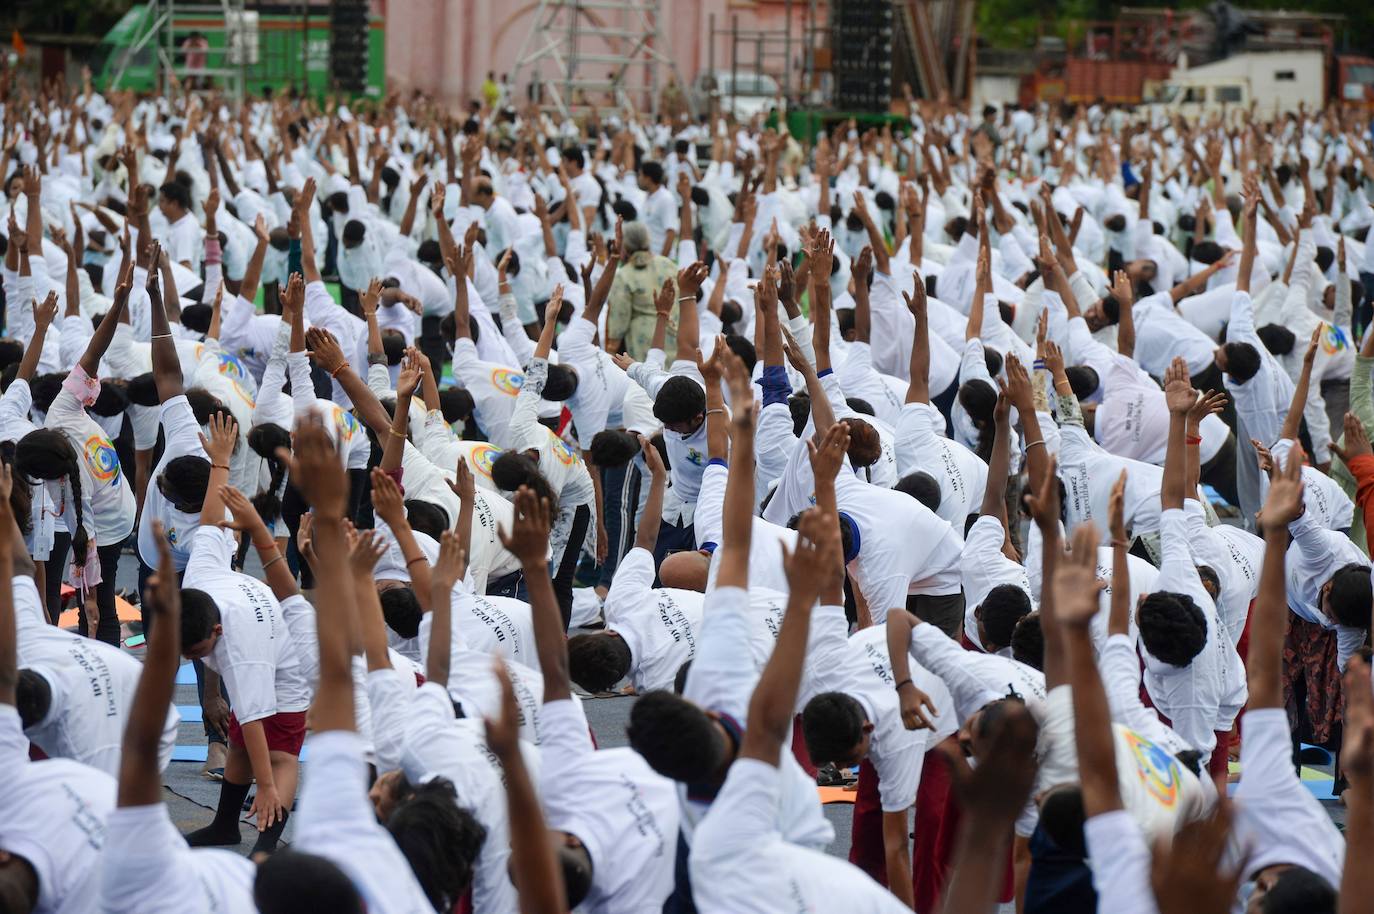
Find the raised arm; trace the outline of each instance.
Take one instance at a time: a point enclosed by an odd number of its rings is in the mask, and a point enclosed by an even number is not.
[[[312,534],[317,573],[319,680],[310,714],[313,733],[355,730],[354,685],[351,664],[352,646],[359,642],[359,628],[347,565],[347,549],[344,530],[349,484],[343,465],[318,417],[297,423],[293,437],[293,453],[278,452],[289,464],[290,477],[314,514]]]
[[[492,666],[501,688],[501,715],[499,719],[487,718],[485,724],[488,747],[500,762],[503,770],[510,835],[510,876],[518,891],[520,914],[566,914],[567,908],[563,874],[549,840],[542,809],[520,748],[520,713],[509,673],[502,662],[496,661]]]
[[[384,445],[380,468],[385,471],[393,471],[400,468],[406,444],[411,400],[419,384],[421,372],[418,359],[413,350],[406,353],[397,382],[395,409]]]
[[[929,372],[930,358],[928,316],[928,301],[922,277],[916,275],[914,295],[903,294],[906,304],[914,319],[913,341],[909,364],[909,383],[905,403],[929,403]]]
[[[231,486],[223,485],[218,492],[219,497],[233,517],[220,522],[220,526],[241,532],[253,545],[262,563],[264,578],[279,602],[300,594],[295,577],[288,566],[270,530],[250,500],[241,492]]]
[[[1097,529],[1090,521],[1079,526],[1074,532],[1071,552],[1060,559],[1052,584],[1055,592],[1054,607],[1062,631],[1068,679],[1072,692],[1075,743],[1077,751],[1085,815],[1092,817],[1122,808],[1115,761],[1115,748],[1109,704],[1097,665],[1089,627],[1098,610],[1098,595],[1104,585],[1096,576]]]
[[[130,288],[121,281],[111,306],[97,327],[78,363],[81,368],[90,379],[98,378],[99,365],[113,337],[121,315],[127,306]],[[157,285],[156,272],[149,271],[149,289],[155,289]]]
[[[175,689],[175,680],[180,661],[181,603],[177,574],[161,521],[154,521],[154,535],[159,555],[159,570],[148,579],[142,609],[159,623],[149,629],[142,669],[132,701],[121,747],[117,802],[120,807],[154,806],[163,802],[163,788],[159,766],[160,744]],[[7,466],[0,470],[0,549],[0,573],[10,574],[10,550],[5,542],[12,528],[9,522],[9,470]],[[0,615],[9,604],[12,619],[12,596],[7,587],[0,597]],[[0,618],[0,629],[4,629],[5,622]]]
[[[1282,666],[1284,641],[1286,637],[1288,609],[1286,595],[1285,561],[1289,542],[1289,524],[1301,515],[1303,507],[1302,456],[1298,447],[1293,447],[1285,466],[1276,467],[1260,517],[1261,530],[1266,542],[1257,599],[1250,617],[1250,639],[1246,668],[1249,709],[1283,708]]]
[[[891,273],[890,257],[886,245],[886,241],[881,231],[869,211],[862,191],[856,191],[854,195],[854,202],[853,211],[863,224],[869,238],[869,244],[872,249],[875,267],[878,272],[887,275]],[[829,276],[828,271],[825,277],[828,283]]]
[[[333,378],[338,381],[352,402],[359,418],[382,440],[388,435],[392,418],[375,394],[368,387],[365,381],[354,371],[346,360],[336,339],[326,329],[312,326],[306,333],[306,343],[310,357]]]
[[[1313,332],[1304,356],[1303,364],[1299,377],[1294,386],[1294,394],[1280,432],[1280,439],[1298,440],[1299,429],[1307,401],[1313,367],[1322,329],[1319,325]]]
[[[454,531],[444,531],[441,536],[440,551],[432,576],[429,601],[432,613],[430,638],[426,660],[426,680],[447,688],[450,674],[452,631],[452,596],[454,587],[464,574],[467,562],[466,556]]]
[[[719,547],[721,558],[715,586],[747,588],[755,501],[754,472],[755,423],[752,385],[742,362],[733,351],[727,349],[719,354],[723,371],[729,385],[732,407],[730,426],[731,449],[722,517],[722,541]]]
[[[697,294],[709,271],[703,262],[695,262],[685,267],[678,272],[676,284],[679,321],[676,338],[676,360],[693,360],[700,345],[700,325],[697,310]]]
[[[799,521],[797,546],[793,552],[783,555],[789,583],[788,603],[773,651],[758,680],[749,703],[749,723],[742,740],[739,757],[755,759],[777,767],[784,747],[790,740],[807,645],[812,609],[818,598],[827,605],[841,605],[843,601],[844,562],[840,541],[838,514],[818,507],[806,510]]]
[[[565,630],[548,567],[550,520],[550,507],[547,500],[539,498],[527,487],[521,486],[514,495],[515,508],[512,530],[498,529],[498,535],[504,547],[520,560],[525,573],[532,613],[537,652],[544,681],[543,703],[571,698],[571,691]]]
[[[58,308],[56,292],[50,291],[43,302],[33,304],[34,332],[25,350],[17,371],[16,379],[31,380],[37,371],[48,330],[56,316]]]
[[[293,206],[299,221],[301,237],[302,272],[307,283],[321,281],[321,276],[316,263],[316,254],[313,241],[312,212],[313,202],[316,186],[313,178],[308,178],[301,190],[297,192]]]
[[[159,401],[163,403],[184,393],[184,383],[180,361],[171,332],[167,313],[163,306],[161,293],[151,270],[148,275],[147,292],[150,299],[151,343],[150,347],[153,373]],[[217,304],[223,289],[222,285],[216,293]],[[169,296],[173,294],[169,288]]]
[[[376,467],[371,471],[372,497],[375,515],[387,524],[399,547],[411,578],[412,589],[423,613],[431,610],[431,571],[429,563],[415,536],[405,511],[402,492],[396,481],[381,467]],[[470,524],[458,530],[460,548],[465,556],[468,552],[467,542],[470,538]],[[466,462],[460,457],[458,461],[458,473],[460,477],[467,472]],[[468,498],[463,501],[465,508],[472,500]]]
[[[1186,495],[1185,431],[1189,412],[1197,401],[1198,393],[1191,387],[1186,364],[1181,357],[1176,357],[1165,373],[1165,396],[1170,418],[1167,436],[1166,453],[1161,488],[1161,506],[1163,510],[1181,509]]]

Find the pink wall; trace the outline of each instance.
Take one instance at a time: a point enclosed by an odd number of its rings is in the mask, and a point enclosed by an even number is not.
[[[392,87],[403,91],[415,88],[455,100],[476,96],[488,71],[513,74],[532,27],[539,4],[536,0],[383,0],[379,3],[386,18],[387,76]],[[739,14],[741,28],[779,28],[785,20],[785,5],[779,0],[659,0],[664,54],[676,63],[683,82],[689,82],[708,65],[709,16],[714,12],[718,29],[728,25],[730,15]],[[807,0],[794,0],[794,58],[799,54],[802,14]],[[728,66],[726,41],[719,41],[716,50],[717,67]],[[660,86],[671,71],[659,66]],[[591,13],[603,17],[620,14],[596,9]],[[625,27],[620,23],[603,20],[605,27]],[[611,65],[596,65],[596,75]],[[553,76],[551,62],[545,75]]]

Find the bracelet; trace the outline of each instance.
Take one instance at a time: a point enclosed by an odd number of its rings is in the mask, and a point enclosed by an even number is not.
[[[1202,441],[1202,437],[1200,436],[1188,436],[1185,443],[1189,446],[1198,446]]]
[[[397,431],[393,428],[389,428],[388,431],[391,436],[401,439],[406,439],[406,435]]]
[[[284,560],[284,556],[279,553],[271,559],[263,564],[263,568],[264,572],[275,563]]]
[[[714,414],[724,414],[724,408],[712,408],[705,411],[707,412],[704,414],[708,416]]]
[[[1114,547],[1118,547],[1127,548],[1130,544],[1124,540],[1119,540],[1113,539],[1110,544]]]
[[[222,469],[227,471],[230,470],[230,466],[226,464],[216,464],[212,463],[211,465],[212,469]]]
[[[151,335],[150,339],[153,340],[166,338],[170,339],[174,335],[170,332],[162,334],[155,334]]]
[[[1046,442],[1042,439],[1041,439],[1026,443],[1023,449],[1023,453],[1028,453],[1030,449],[1036,446],[1046,446]]]
[[[697,300],[695,295],[688,296],[680,296],[677,301],[680,303],[684,301],[695,301]]]
[[[349,363],[345,361],[338,367],[329,373],[331,379],[337,379],[338,374],[350,367]]]
[[[899,682],[894,686],[894,690],[897,691],[904,685],[913,684],[912,679],[908,677],[909,678],[904,679]]]
[[[262,551],[276,548],[276,544],[275,541],[269,540],[268,544],[260,544],[253,541],[253,545],[257,550]]]
[[[407,569],[416,562],[427,561],[426,557],[423,555],[421,555],[407,560],[405,564]]]

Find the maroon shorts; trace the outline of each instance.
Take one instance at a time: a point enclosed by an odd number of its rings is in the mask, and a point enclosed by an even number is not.
[[[306,731],[306,711],[280,712],[257,721],[263,725],[269,751],[277,751],[299,756],[303,745]],[[231,712],[228,729],[228,741],[231,746],[245,747],[241,726],[236,716]]]

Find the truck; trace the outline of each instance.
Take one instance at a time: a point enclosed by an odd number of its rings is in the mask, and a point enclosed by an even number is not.
[[[1241,53],[1196,67],[1188,67],[1186,57],[1167,79],[1152,87],[1151,106],[1160,110],[1192,117],[1229,107],[1249,107],[1253,102],[1260,112],[1297,110],[1301,106],[1317,110],[1330,101],[1360,105],[1374,104],[1374,60],[1346,55],[1329,55],[1319,49]]]

